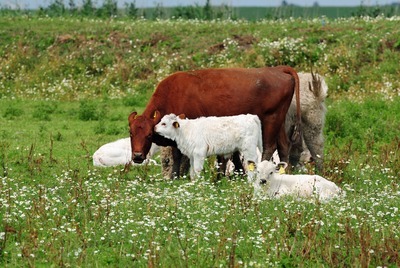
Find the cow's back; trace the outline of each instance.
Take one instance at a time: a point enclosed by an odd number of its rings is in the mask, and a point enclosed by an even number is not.
[[[189,118],[196,118],[200,116],[226,116],[250,113],[262,116],[266,114],[275,112],[283,102],[289,100],[293,94],[294,81],[291,75],[284,73],[277,69],[271,68],[249,69],[234,68],[230,69],[214,69],[200,70],[189,72],[179,72],[172,75],[161,81],[152,97],[150,101],[152,110],[158,110],[163,114],[173,113],[177,114],[184,113]]]

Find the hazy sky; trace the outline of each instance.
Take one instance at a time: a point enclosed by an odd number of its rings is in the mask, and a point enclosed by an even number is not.
[[[365,5],[383,5],[395,2],[400,3],[400,0],[285,0],[289,3],[304,6],[312,6],[314,2],[318,2],[320,6],[358,6],[362,3]],[[130,3],[135,2],[137,7],[144,7],[153,6],[160,4],[165,7],[172,6],[176,6],[193,5],[197,4],[201,6],[205,4],[206,0],[117,0],[120,7],[124,7],[124,3]],[[282,2],[282,0],[211,0],[212,5],[218,5],[225,4],[229,6],[259,6],[263,7],[270,6],[279,6]],[[46,7],[55,0],[0,0],[0,6],[13,7],[19,7],[22,9],[29,9],[36,8],[40,6]],[[91,0],[95,3],[101,4],[105,0]],[[75,4],[80,5],[83,0],[74,0]],[[65,4],[68,5],[69,0],[64,0]]]

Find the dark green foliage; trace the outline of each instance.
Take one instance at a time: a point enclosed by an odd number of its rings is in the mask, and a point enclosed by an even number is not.
[[[96,103],[92,101],[82,101],[81,100],[79,109],[78,114],[80,120],[85,121],[98,120],[100,117],[100,113],[98,109],[98,107]]]
[[[198,5],[194,5],[196,6],[180,6],[174,9],[173,13],[173,17],[177,18],[188,19],[199,19],[203,17],[202,13],[203,15],[202,8]]]
[[[115,0],[104,0],[103,4],[97,11],[97,16],[103,18],[108,18],[116,16],[118,14],[117,1]]]
[[[49,16],[61,16],[65,14],[66,10],[66,8],[63,0],[53,0],[47,8],[45,8],[41,7],[41,12]]]
[[[24,111],[20,108],[15,106],[9,105],[5,110],[3,114],[3,117],[9,119],[9,120],[13,120],[23,115],[24,113]]]
[[[209,20],[211,20],[213,17],[213,11],[212,9],[210,0],[206,0],[205,7],[204,5],[203,11],[204,15],[204,19]]]
[[[137,18],[138,14],[138,8],[136,6],[135,0],[134,2],[128,3],[125,2],[125,11],[126,15],[130,18]]]
[[[360,7],[359,5],[358,10],[351,12],[352,16],[356,16],[361,17],[366,16],[371,17],[375,17],[379,16],[384,15],[388,17],[394,16],[397,10],[398,12],[398,6],[397,4],[397,9],[395,4],[383,6],[375,5],[377,6],[368,6],[364,5],[362,0]]]
[[[81,14],[84,16],[90,16],[88,17],[95,15],[95,13],[96,9],[92,0],[83,0],[83,4]]]
[[[56,102],[41,102],[41,103],[36,105],[33,111],[32,116],[34,118],[43,121],[50,121],[51,119],[51,115],[57,110],[57,106],[58,106]]]

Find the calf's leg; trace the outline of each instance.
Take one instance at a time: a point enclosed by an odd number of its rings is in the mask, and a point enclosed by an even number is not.
[[[199,178],[202,170],[203,170],[204,161],[206,157],[200,154],[195,154],[191,159],[191,180]]]

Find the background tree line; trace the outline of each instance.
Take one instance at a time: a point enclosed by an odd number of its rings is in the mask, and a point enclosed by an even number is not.
[[[157,19],[176,18],[210,20],[215,19],[232,18],[232,8],[227,5],[213,6],[210,0],[207,0],[204,6],[198,4],[186,6],[181,6],[170,8],[165,8],[161,3],[157,3],[155,7],[149,8],[137,8],[136,1],[130,2],[125,2],[123,8],[119,8],[118,5],[117,0],[103,0],[102,4],[98,5],[94,0],[83,0],[81,5],[77,5],[76,0],[68,0],[67,5],[65,0],[52,0],[48,6],[40,6],[38,10],[24,10],[20,8],[12,9],[9,7],[0,5],[1,13],[14,14],[33,14],[41,16],[57,17],[62,16],[94,17],[101,18],[119,17],[138,18],[143,17],[149,19]]]
[[[138,8],[135,0],[126,2],[122,8],[118,6],[117,0],[102,0],[101,5],[94,0],[56,0],[52,0],[48,6],[40,6],[38,10],[26,10],[19,8],[11,8],[5,5],[0,5],[0,14],[23,14],[52,17],[69,16],[99,18],[143,18],[156,20],[159,19],[197,19],[202,20],[225,19],[234,19],[242,18],[250,20],[256,20],[261,18],[276,19],[284,19],[292,17],[318,17],[322,16],[333,17],[367,16],[374,17],[381,15],[388,17],[400,15],[400,4],[394,3],[390,5],[380,6],[366,6],[362,1],[359,7],[320,7],[316,0],[312,7],[303,7],[294,5],[285,0],[282,1],[280,7],[234,7],[224,4],[217,6],[212,4],[212,0],[207,0],[204,6],[197,4],[184,6],[170,7],[164,7],[161,2],[157,3],[154,7],[142,8]],[[76,1],[81,3],[79,6]]]

